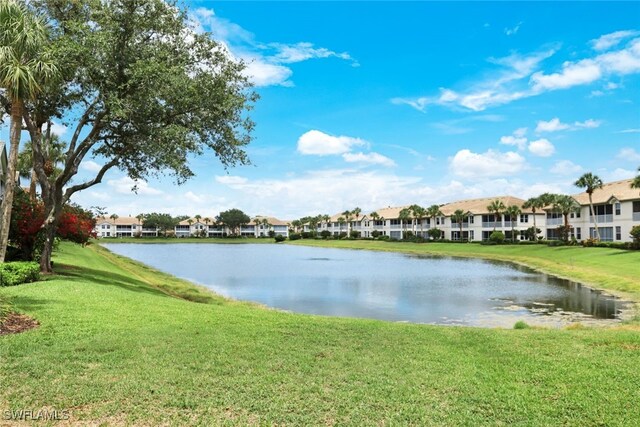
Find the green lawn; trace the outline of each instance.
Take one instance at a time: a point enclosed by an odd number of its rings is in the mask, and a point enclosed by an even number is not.
[[[640,328],[633,324],[613,329],[507,330],[431,326],[290,314],[210,296],[199,288],[110,254],[96,246],[86,248],[64,243],[55,257],[58,274],[38,283],[0,289],[0,298],[9,299],[16,309],[40,320],[40,328],[24,333],[0,338],[0,415],[7,409],[54,409],[71,411],[72,423],[122,425],[192,424],[197,425],[509,425],[636,425],[640,415]],[[198,303],[178,298],[182,295],[207,302]]]

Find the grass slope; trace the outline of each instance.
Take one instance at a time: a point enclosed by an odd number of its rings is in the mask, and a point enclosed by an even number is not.
[[[41,327],[22,334],[0,337],[0,410],[52,408],[71,411],[72,422],[98,424],[174,425],[265,424],[311,425],[483,425],[634,425],[640,417],[640,333],[634,326],[612,329],[550,330],[499,330],[430,326],[289,314],[214,297],[206,303],[195,303],[175,296],[200,291],[183,282],[99,250],[63,244],[55,259],[59,274],[43,282],[0,289],[0,297],[10,298],[14,307],[39,319]]]
[[[636,300],[640,300],[640,251],[630,251],[606,248],[588,248],[569,246],[549,247],[545,245],[490,245],[445,243],[412,243],[359,240],[298,240],[290,244],[339,248],[400,252],[416,254],[473,257],[521,263],[541,271],[571,279],[598,287],[624,293]]]

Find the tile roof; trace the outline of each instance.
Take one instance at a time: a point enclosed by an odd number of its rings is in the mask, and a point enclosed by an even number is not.
[[[628,179],[604,184],[602,189],[598,189],[594,190],[592,197],[594,204],[608,203],[613,196],[619,201],[640,200],[640,189],[634,189],[630,187],[632,179]],[[586,192],[573,195],[573,196],[576,201],[582,205],[589,205],[589,198]]]

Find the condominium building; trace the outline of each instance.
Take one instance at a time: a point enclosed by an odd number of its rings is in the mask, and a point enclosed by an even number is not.
[[[622,180],[605,184],[601,189],[595,189],[592,195],[594,213],[592,217],[589,202],[589,195],[585,192],[573,195],[574,199],[579,203],[580,207],[578,211],[569,215],[569,221],[572,237],[579,241],[596,237],[595,226],[597,221],[601,241],[618,242],[631,241],[630,232],[632,227],[640,224],[640,190],[629,187],[633,180]],[[564,216],[547,209],[547,220],[546,237],[551,240],[558,238],[557,227],[563,224]]]
[[[144,228],[141,221],[137,218],[128,216],[126,217],[98,217],[96,223],[95,232],[98,237],[132,237],[138,234],[145,237],[153,237],[158,235],[156,228]]]

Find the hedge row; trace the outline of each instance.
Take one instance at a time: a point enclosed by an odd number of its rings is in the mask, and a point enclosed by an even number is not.
[[[9,262],[0,264],[0,286],[13,286],[25,283],[27,283],[39,280],[40,276],[40,267],[38,263],[34,262]]]

